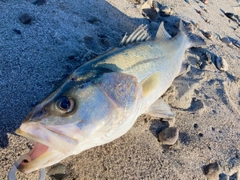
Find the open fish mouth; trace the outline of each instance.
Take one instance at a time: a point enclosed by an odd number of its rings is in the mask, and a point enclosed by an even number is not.
[[[55,151],[54,150],[45,145],[38,142],[35,142],[34,148],[28,153],[21,156],[18,161],[17,165],[17,169],[21,172],[25,173],[29,173],[38,169],[43,168],[45,167],[43,166],[48,166],[48,165],[51,161],[51,159],[57,154],[53,152]]]
[[[34,122],[32,123],[23,123],[20,127],[20,128],[16,130],[16,134],[23,136],[35,142],[35,144],[33,148],[29,153],[22,155],[22,157],[26,157],[28,158],[23,158],[21,162],[18,163],[17,168],[20,171],[25,173],[29,173],[36,170],[52,165],[60,161],[66,157],[70,155],[68,154],[75,148],[78,143],[79,142],[75,139],[68,137],[50,129],[45,127],[39,123]]]

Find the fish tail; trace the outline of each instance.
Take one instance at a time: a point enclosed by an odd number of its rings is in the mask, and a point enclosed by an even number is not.
[[[189,43],[189,47],[193,47],[206,45],[205,41],[200,37],[187,31],[183,24],[183,22],[181,19],[179,25],[180,34],[187,36],[187,39]]]

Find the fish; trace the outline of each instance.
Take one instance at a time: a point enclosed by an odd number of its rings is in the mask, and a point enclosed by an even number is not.
[[[173,38],[164,28],[164,23],[160,24],[155,38],[150,39],[147,26],[142,25],[131,34],[129,36],[125,35],[120,43],[121,47],[116,48],[89,61],[74,71],[57,89],[44,99],[41,103],[37,104],[14,133],[27,138],[35,142],[34,148],[25,154],[28,158],[19,163],[17,169],[24,173],[29,173],[55,164],[72,155],[76,155],[88,149],[108,143],[124,135],[134,124],[137,118],[143,114],[147,114],[158,117],[171,118],[175,116],[170,107],[161,97],[171,85],[180,72],[184,59],[184,55],[186,50],[191,47],[205,45],[204,41],[189,34],[184,28],[182,21],[180,21],[178,34]]]

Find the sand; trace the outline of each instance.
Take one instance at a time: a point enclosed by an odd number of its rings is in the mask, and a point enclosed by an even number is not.
[[[173,111],[176,112],[175,125],[180,131],[179,140],[172,146],[164,146],[157,140],[157,135],[160,131],[169,126],[169,123],[147,115],[142,115],[128,133],[116,140],[108,144],[90,149],[78,155],[69,157],[56,166],[47,169],[47,179],[167,179],[171,180],[206,179],[203,169],[207,164],[217,162],[220,168],[215,179],[222,179],[226,177],[234,179],[240,176],[240,94],[240,49],[233,45],[227,45],[219,40],[219,35],[222,37],[227,36],[232,40],[240,40],[240,33],[239,22],[225,17],[224,12],[230,12],[240,16],[239,1],[231,0],[210,0],[206,5],[200,1],[189,0],[188,2],[181,0],[170,1],[166,0],[158,1],[161,5],[167,5],[173,9],[171,16],[158,16],[152,21],[143,16],[141,10],[143,0],[137,5],[133,4],[134,0],[96,0],[81,1],[67,0],[48,0],[42,5],[35,5],[33,0],[0,0],[0,86],[1,92],[0,99],[0,148],[1,146],[0,157],[1,170],[0,179],[7,179],[7,175],[15,160],[21,155],[28,151],[33,144],[25,138],[17,136],[14,132],[24,118],[33,107],[45,97],[59,84],[61,80],[85,62],[116,47],[125,33],[130,33],[141,24],[149,24],[150,32],[154,34],[161,21],[166,21],[165,27],[171,35],[177,34],[177,25],[180,18],[189,23],[198,23],[198,28],[194,28],[194,33],[202,37],[206,41],[207,45],[201,48],[191,48],[186,53],[185,58],[190,68],[188,72],[177,78],[163,97],[171,106]],[[214,61],[216,57],[223,57],[229,66],[226,72],[216,68]],[[36,179],[38,172],[34,172],[26,175],[17,172],[17,179]],[[18,18],[26,12],[31,18],[31,23],[23,24]],[[207,39],[202,34],[210,30],[213,34],[211,39]],[[212,56],[212,60],[207,59],[206,52]]]

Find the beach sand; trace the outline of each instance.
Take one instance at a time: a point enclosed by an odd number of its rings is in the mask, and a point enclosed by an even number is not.
[[[154,6],[147,11],[142,9],[143,1],[131,0],[90,0],[86,1],[64,0],[48,0],[44,1],[26,0],[0,0],[0,95],[0,172],[0,179],[7,179],[7,174],[19,156],[29,151],[32,146],[31,142],[25,138],[16,135],[14,131],[20,126],[21,122],[35,105],[42,100],[68,75],[83,63],[116,47],[125,33],[131,33],[141,24],[147,24],[152,35],[157,29],[161,21],[165,21],[165,28],[172,35],[176,35],[179,19],[192,24],[194,34],[201,36],[205,41],[207,45],[200,48],[190,48],[185,55],[186,61],[189,65],[189,71],[176,79],[164,96],[165,100],[169,103],[176,115],[174,126],[179,129],[179,140],[172,146],[164,146],[158,141],[157,134],[172,123],[143,114],[127,134],[108,144],[90,149],[79,154],[68,158],[56,165],[47,169],[47,179],[81,179],[125,179],[198,180],[207,179],[206,172],[206,164],[215,163],[219,166],[215,179],[221,179],[225,177],[239,179],[240,173],[240,49],[232,43],[228,45],[220,40],[219,37],[227,37],[233,42],[240,41],[240,9],[238,0],[209,0],[206,4],[198,0],[180,0],[170,1],[166,0],[158,1],[158,6],[167,6],[172,8],[170,16],[158,13],[158,9]],[[229,66],[227,71],[220,71],[216,66],[216,61],[218,57],[224,58]],[[18,172],[17,179],[37,179],[38,171],[26,175]],[[212,32],[211,39],[206,38],[203,34],[208,31]],[[19,19],[25,13],[29,15],[30,20],[26,16]],[[229,14],[225,15],[226,11],[234,14]]]

